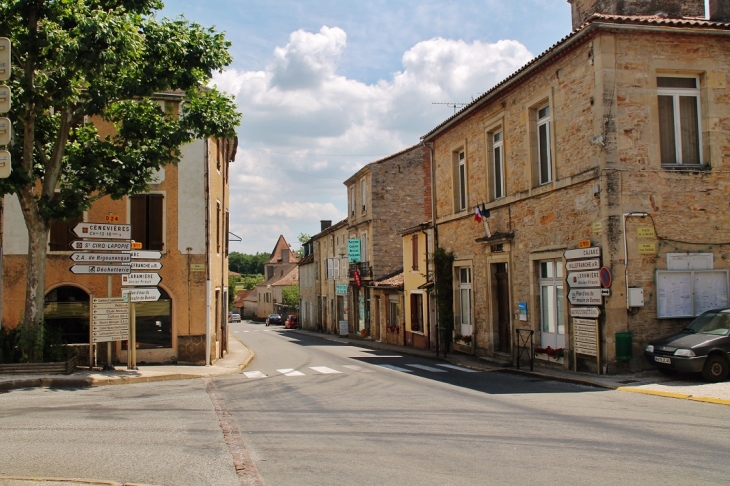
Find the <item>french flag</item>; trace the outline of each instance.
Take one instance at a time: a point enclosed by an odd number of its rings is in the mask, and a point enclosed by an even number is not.
[[[482,214],[481,214],[479,206],[477,206],[476,205],[474,218],[476,222],[481,223],[483,218]]]

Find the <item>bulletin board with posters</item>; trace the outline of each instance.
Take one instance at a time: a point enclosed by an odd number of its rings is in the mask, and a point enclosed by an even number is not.
[[[728,270],[671,271],[667,270],[656,270],[657,318],[682,318],[695,317],[706,311],[711,309],[727,307],[729,301],[728,288]]]

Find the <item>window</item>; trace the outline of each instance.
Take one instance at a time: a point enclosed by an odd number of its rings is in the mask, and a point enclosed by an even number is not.
[[[456,212],[465,211],[467,206],[467,189],[466,185],[467,181],[465,152],[463,150],[455,153],[455,202]]]
[[[536,111],[537,115],[537,151],[538,173],[538,179],[539,185],[543,185],[552,181],[551,153],[550,134],[550,106],[544,106]]]
[[[410,296],[411,332],[423,332],[423,295],[419,293],[412,293]]]
[[[389,301],[389,319],[388,323],[390,327],[398,327],[399,323],[398,306],[398,302],[393,300]]]
[[[492,194],[492,199],[499,199],[505,196],[504,162],[503,159],[503,133],[501,130],[490,134],[492,143],[490,172],[492,182],[491,186]]]
[[[362,233],[360,240],[361,248],[361,256],[360,261],[362,262],[366,262],[368,261],[368,257],[367,250],[368,252],[367,241],[367,233]]]
[[[703,163],[701,153],[701,139],[699,118],[700,106],[699,77],[657,77],[661,164],[666,165],[682,164],[687,165],[699,165]]]
[[[333,264],[334,273],[333,274],[333,279],[339,279],[340,262],[339,258],[332,258]]]
[[[161,194],[143,194],[139,195],[130,196],[130,222],[132,226],[132,239],[136,242],[142,244],[142,249],[149,250],[158,250],[162,251],[164,248],[164,196]]]
[[[355,214],[356,203],[355,202],[355,189],[351,187],[350,192],[350,202],[351,216],[354,216]]]
[[[221,239],[222,241],[221,234],[221,202],[217,200],[216,205],[216,245],[217,253],[221,253]]]
[[[541,339],[542,348],[549,346],[554,349],[563,348],[565,344],[565,319],[563,277],[563,265],[562,260],[549,260],[539,262],[540,307]]]
[[[334,264],[333,259],[327,257],[326,262],[326,275],[325,280],[330,280],[333,278],[334,272]]]
[[[418,238],[419,238],[418,234],[413,234],[411,243],[412,245],[412,270],[416,272],[419,268],[419,249]]]
[[[229,254],[229,243],[230,221],[230,215],[228,210],[226,210],[225,215],[225,231],[224,235],[225,249],[225,255],[228,256]]]
[[[457,267],[458,277],[458,303],[459,315],[456,320],[459,325],[458,332],[462,335],[472,335],[472,329],[471,313],[472,305],[472,291],[471,268],[467,267]]]
[[[80,222],[82,222],[82,218],[65,221],[56,220],[51,223],[49,242],[49,251],[71,251],[70,243],[77,237],[73,231],[74,227]]]
[[[365,182],[364,178],[361,182],[361,195],[362,213],[366,212],[367,190],[366,180]]]

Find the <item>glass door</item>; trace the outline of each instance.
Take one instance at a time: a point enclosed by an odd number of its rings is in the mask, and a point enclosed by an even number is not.
[[[539,268],[541,323],[541,347],[545,348],[549,346],[554,349],[565,348],[565,320],[563,278],[563,264],[561,259],[539,262]]]

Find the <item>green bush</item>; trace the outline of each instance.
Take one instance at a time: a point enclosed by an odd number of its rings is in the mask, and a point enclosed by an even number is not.
[[[0,364],[32,362],[39,360],[31,358],[40,356],[42,362],[53,362],[64,361],[72,357],[75,351],[66,345],[62,338],[60,330],[54,329],[44,324],[37,333],[25,332],[22,325],[14,329],[0,328]]]

